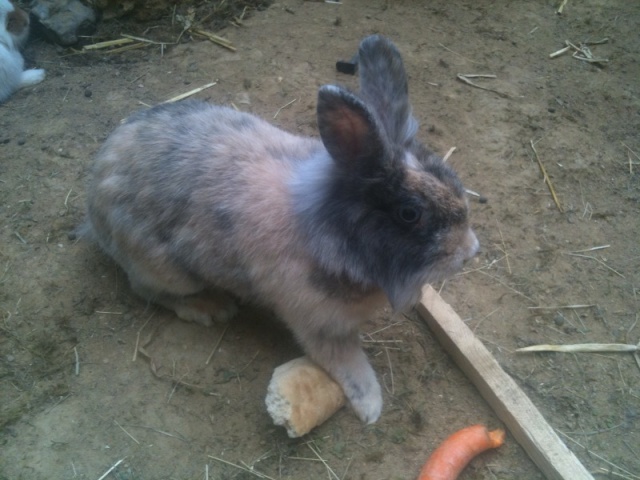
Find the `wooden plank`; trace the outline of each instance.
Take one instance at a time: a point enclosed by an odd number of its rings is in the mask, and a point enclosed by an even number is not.
[[[532,402],[509,375],[503,370],[492,355],[454,311],[438,294],[431,286],[424,286],[422,299],[417,308],[420,315],[427,323],[445,349],[467,376],[474,384],[514,437],[549,480],[594,480],[591,475],[558,436]]]

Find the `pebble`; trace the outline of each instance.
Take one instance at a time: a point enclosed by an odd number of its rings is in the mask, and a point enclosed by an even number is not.
[[[554,322],[557,326],[561,326],[564,325],[565,321],[566,321],[564,317],[561,313],[557,313],[554,317]]]

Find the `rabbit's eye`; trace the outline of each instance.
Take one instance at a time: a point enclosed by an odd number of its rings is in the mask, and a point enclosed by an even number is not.
[[[397,213],[397,217],[403,222],[409,224],[413,224],[419,221],[421,217],[421,213],[420,209],[414,206],[409,205],[409,206],[405,205],[398,208]]]

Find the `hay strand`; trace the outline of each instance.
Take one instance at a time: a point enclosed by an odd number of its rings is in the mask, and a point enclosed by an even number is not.
[[[638,345],[622,344],[618,344],[591,343],[589,344],[577,344],[561,345],[545,344],[537,345],[516,349],[516,352],[520,353],[541,352],[584,353],[595,353],[593,352],[603,353],[637,352],[640,348]]]
[[[192,33],[206,38],[212,42],[225,48],[231,51],[235,52],[236,50],[231,41],[227,39],[214,34],[205,30],[198,28],[192,28],[188,30]]]
[[[218,80],[212,82],[178,95],[160,103],[164,104],[176,102],[182,100],[214,86],[217,84]]]
[[[543,164],[539,157],[534,144],[533,140],[530,140],[530,145],[534,153],[536,160],[543,175],[544,180],[547,185],[550,192],[554,201],[558,209],[561,213],[565,213],[559,201],[554,188]]]
[[[112,466],[101,476],[97,479],[99,480],[103,480],[119,465],[124,461],[126,457],[119,460]]]

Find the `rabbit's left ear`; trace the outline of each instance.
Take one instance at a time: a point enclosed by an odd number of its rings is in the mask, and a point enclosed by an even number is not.
[[[362,40],[358,51],[360,93],[366,103],[372,107],[384,126],[389,138],[393,143],[406,147],[413,141],[418,129],[418,123],[412,115],[408,95],[408,82],[402,58],[399,52],[393,43],[385,37],[378,35],[372,35]]]
[[[360,99],[342,88],[331,85],[326,85],[319,90],[317,112],[320,135],[327,151],[338,165],[349,170],[369,169],[380,165],[381,160],[386,158],[387,144],[386,136],[375,115]]]

